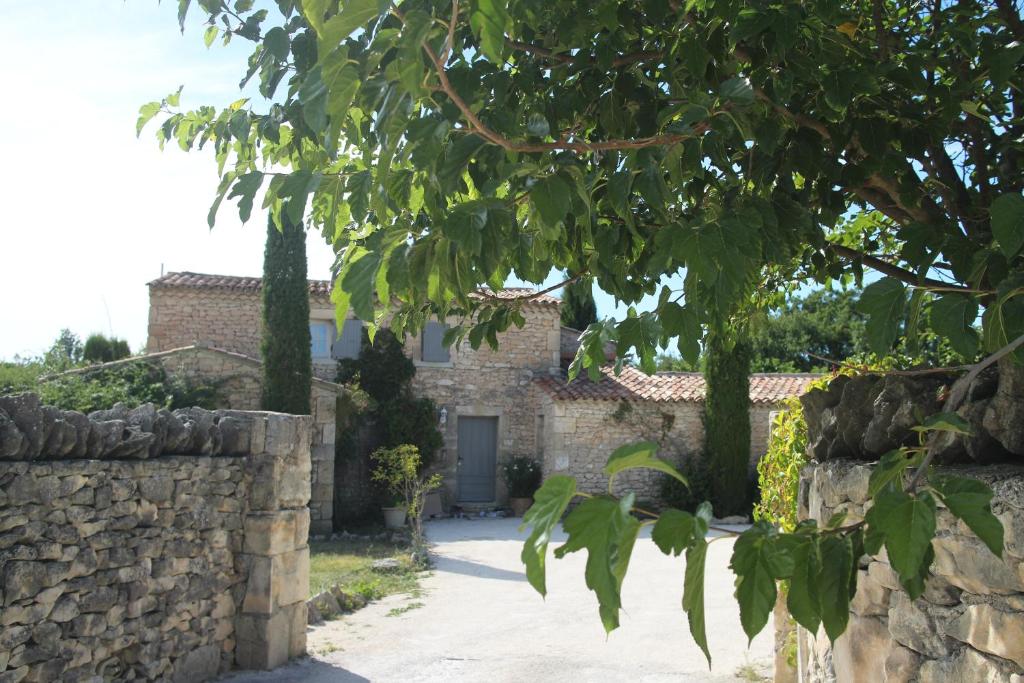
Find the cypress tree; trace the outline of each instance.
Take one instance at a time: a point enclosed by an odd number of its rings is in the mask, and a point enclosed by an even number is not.
[[[282,224],[280,229],[269,216],[265,252],[262,291],[263,315],[263,334],[261,348],[263,367],[262,409],[295,414],[309,414],[312,370],[309,297],[305,243],[305,230],[302,224],[292,224],[282,211]]]
[[[592,280],[588,278],[582,278],[564,287],[560,312],[562,325],[578,330],[584,330],[591,324],[597,321],[597,311],[592,289]]]
[[[713,332],[707,339],[707,355],[705,373],[706,389],[704,423],[706,460],[712,473],[712,502],[715,514],[719,517],[749,513],[749,481],[750,444],[749,385],[750,347],[744,340],[731,340]]]

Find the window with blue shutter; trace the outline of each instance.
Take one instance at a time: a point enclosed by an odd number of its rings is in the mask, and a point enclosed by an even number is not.
[[[361,348],[363,330],[363,326],[361,321],[357,319],[347,319],[344,323],[341,333],[333,345],[331,354],[334,359],[353,359],[358,358]]]
[[[328,322],[311,322],[309,325],[311,344],[311,354],[313,359],[326,359],[331,357],[331,346],[333,339],[333,333],[334,329],[332,324]]]
[[[450,351],[443,343],[443,338],[446,331],[448,329],[446,325],[435,321],[431,321],[426,323],[421,336],[421,359],[425,362],[450,362]]]

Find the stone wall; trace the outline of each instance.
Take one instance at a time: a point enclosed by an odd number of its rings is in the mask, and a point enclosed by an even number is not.
[[[1005,466],[948,468],[951,474],[979,478],[994,489],[993,511],[1005,526],[1005,548],[1003,560],[992,554],[965,525],[940,506],[938,512],[934,562],[924,595],[913,602],[904,592],[884,553],[878,558],[863,558],[847,632],[831,647],[824,633],[810,634],[799,628],[799,653],[803,681],[919,681],[923,683],[954,681],[1019,682],[1024,674],[1024,468]],[[871,466],[842,459],[806,467],[801,478],[801,517],[824,521],[840,508],[849,510],[848,522],[863,519]]]
[[[660,456],[671,461],[699,454],[704,441],[703,403],[694,401],[659,402],[647,401],[558,400],[545,395],[541,400],[545,426],[543,453],[545,474],[565,473],[576,477],[581,490],[592,494],[607,491],[607,480],[602,470],[610,454],[619,446],[641,440],[655,440],[664,444]],[[640,469],[628,471],[616,477],[616,487],[622,491],[634,490],[640,499],[658,501],[662,475],[653,471]],[[766,451],[771,411],[778,408],[760,404],[751,406],[751,469]],[[663,424],[672,424],[662,438]]]
[[[536,457],[539,451],[537,438],[540,413],[535,396],[534,378],[557,371],[560,362],[561,332],[558,305],[534,303],[522,307],[527,324],[521,329],[514,327],[498,335],[498,350],[493,350],[485,343],[474,351],[466,340],[451,350],[451,360],[447,363],[425,363],[420,360],[419,339],[413,336],[406,340],[406,351],[417,365],[413,385],[414,394],[433,399],[439,411],[446,410],[446,422],[443,427],[444,445],[436,461],[436,469],[443,474],[445,495],[449,502],[457,502],[458,422],[460,416],[498,417],[498,461],[518,455]],[[496,504],[505,498],[498,476]]]
[[[240,353],[198,344],[105,364],[97,367],[106,368],[136,362],[160,363],[169,375],[182,377],[216,387],[219,407],[236,410],[255,411],[261,408],[262,372],[260,361]],[[334,466],[336,427],[336,406],[338,398],[345,393],[344,387],[314,377],[311,389],[311,407],[313,422],[311,449],[312,464],[311,529],[314,534],[331,533],[333,524]],[[93,367],[72,372],[89,372],[97,368]]]
[[[150,406],[121,416],[106,413],[89,416],[43,408],[30,396],[0,397],[0,642],[0,681],[208,680],[232,668],[271,668],[305,652],[305,601],[308,591],[309,417],[238,411],[154,411]]]

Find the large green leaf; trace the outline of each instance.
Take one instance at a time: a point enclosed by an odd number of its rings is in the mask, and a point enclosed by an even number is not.
[[[924,420],[921,424],[913,427],[913,431],[925,432],[940,431],[963,435],[968,435],[972,434],[973,430],[969,422],[958,414],[951,412],[941,412],[930,416]]]
[[[620,500],[607,496],[586,499],[568,515],[564,523],[564,527],[569,536],[565,544],[555,550],[555,556],[560,558],[571,552],[586,549],[588,554],[585,573],[586,585],[595,592],[599,602],[599,613],[606,631],[614,630],[619,624],[618,613],[621,607],[620,590],[640,524],[630,513],[635,496],[632,492]]]
[[[381,13],[381,4],[376,0],[342,0],[340,12],[323,23],[321,30],[317,31],[323,46],[331,49],[358,29],[362,28]]]
[[[884,536],[884,543],[892,566],[905,584],[922,574],[927,568],[925,561],[935,534],[935,513],[934,500],[925,491],[913,496],[901,490],[884,490],[874,498],[874,504],[865,517],[870,528]]]
[[[1001,194],[992,204],[990,210],[992,231],[1002,251],[1007,258],[1013,258],[1024,246],[1024,197],[1016,193]]]
[[[827,635],[833,642],[845,631],[849,617],[849,585],[851,569],[853,561],[851,544],[848,538],[835,535],[827,535],[821,539],[819,546],[821,566],[818,581],[820,612],[823,625]]]
[[[571,198],[569,185],[557,175],[552,175],[539,180],[530,191],[530,198],[537,210],[542,221],[548,226],[553,226],[562,222],[571,207]]]
[[[688,485],[687,479],[671,465],[655,455],[658,449],[658,444],[651,441],[646,441],[623,445],[611,453],[604,468],[604,473],[611,477],[625,470],[635,468],[644,468],[659,471],[671,476],[684,484]]]
[[[693,546],[695,542],[695,530],[698,528],[694,516],[687,512],[672,508],[662,511],[652,531],[652,539],[661,551],[667,555],[678,555]],[[703,533],[698,537],[703,539]]]
[[[381,262],[381,253],[375,252],[364,251],[351,259],[346,270],[340,276],[342,286],[349,296],[352,310],[359,319],[366,321],[374,320],[374,295],[377,271]]]
[[[951,512],[965,523],[986,545],[998,557],[1002,557],[1004,532],[1001,522],[992,512],[990,503],[993,497],[993,491],[983,482],[973,479],[945,475],[931,478],[931,485]]]
[[[787,607],[794,619],[811,633],[815,633],[821,621],[821,605],[818,586],[820,580],[819,576],[821,564],[817,537],[809,534],[794,549],[794,570],[789,580],[789,587],[787,597]]]
[[[687,617],[691,635],[704,653],[710,668],[711,658],[707,642],[704,602],[704,586],[706,559],[708,544],[701,536],[686,552],[686,564],[682,605]]]
[[[877,354],[886,354],[890,352],[898,334],[906,304],[906,286],[894,278],[884,278],[865,287],[857,304],[857,309],[868,316],[865,333],[871,349]]]
[[[968,295],[950,293],[942,295],[932,302],[929,309],[929,319],[933,330],[940,335],[946,337],[957,352],[970,359],[977,353],[979,342],[978,332],[973,326],[978,314],[978,302]]]
[[[750,641],[763,629],[774,606],[776,595],[776,579],[789,577],[793,571],[793,556],[787,552],[780,552],[775,543],[778,537],[774,529],[764,522],[759,522],[739,536],[735,543],[730,565],[736,576],[735,584],[736,588],[735,594],[740,607],[741,624]]]
[[[897,449],[884,454],[879,462],[872,470],[869,478],[868,495],[873,498],[884,488],[892,484],[899,485],[901,481],[901,476],[912,463],[904,451]]]
[[[471,26],[480,38],[481,52],[492,62],[499,64],[504,63],[505,49],[505,33],[508,27],[510,20],[506,7],[507,0],[476,0],[475,5],[471,11],[470,20]]]
[[[254,199],[256,193],[262,185],[264,174],[258,171],[253,171],[240,176],[232,187],[228,199],[238,197],[239,216],[243,223],[247,221],[250,217]]]
[[[576,480],[572,477],[564,475],[553,475],[545,479],[542,485],[534,494],[534,503],[524,515],[520,530],[528,526],[532,528],[521,553],[521,559],[525,565],[528,581],[542,596],[546,596],[546,576],[545,565],[547,548],[553,529],[557,525],[569,504],[576,495]]]

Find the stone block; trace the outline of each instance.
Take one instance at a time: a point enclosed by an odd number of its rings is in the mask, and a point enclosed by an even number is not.
[[[863,617],[872,616],[886,616],[888,613],[890,589],[882,585],[870,576],[869,571],[859,570],[856,593],[851,603],[850,608],[853,613]]]
[[[955,682],[986,683],[1020,683],[1021,676],[1010,671],[994,659],[986,656],[966,646],[949,659],[924,661],[920,669],[918,683],[951,683]]]
[[[245,536],[243,552],[261,555],[274,555],[293,550],[295,546],[298,510],[284,510],[279,512],[257,513],[247,515],[244,522]],[[308,509],[304,509],[307,520],[308,526]]]
[[[950,653],[945,641],[938,632],[934,620],[922,607],[923,601],[911,601],[905,593],[893,591],[888,616],[888,628],[894,640],[915,651],[933,658],[942,658]]]
[[[272,615],[263,615],[241,614],[236,617],[235,631],[236,647],[236,663],[240,669],[272,669],[288,661],[291,638],[292,613],[285,610],[279,610]]]
[[[209,680],[216,677],[219,671],[220,661],[220,649],[215,645],[211,644],[191,650],[176,660],[172,680],[176,683],[194,683]]]
[[[970,645],[976,649],[1014,662],[1019,666],[1024,667],[1024,613],[1016,612],[1004,612],[988,604],[969,605],[964,613],[946,625],[945,630],[947,635]]]
[[[941,535],[933,543],[936,556],[932,568],[933,573],[942,576],[951,584],[969,592],[982,595],[991,594],[1009,594],[1024,591],[1024,564],[1009,557],[999,558],[992,554],[982,542],[975,538],[956,535]]]

